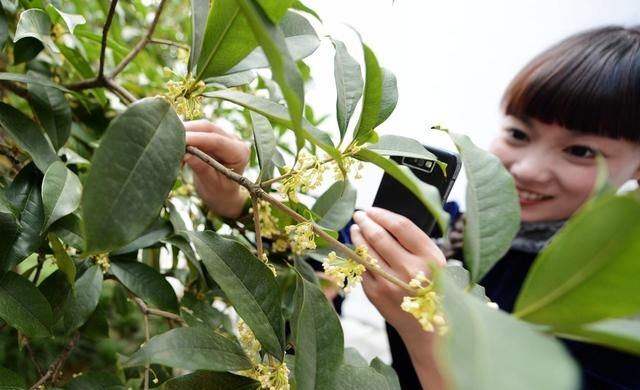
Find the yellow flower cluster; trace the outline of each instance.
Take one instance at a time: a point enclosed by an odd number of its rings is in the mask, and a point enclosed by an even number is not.
[[[303,254],[305,251],[316,248],[315,240],[315,236],[311,222],[305,222],[295,225],[290,225],[285,227],[285,231],[290,237],[291,248],[294,253],[299,254]]]
[[[380,265],[378,264],[378,260],[370,256],[366,245],[361,245],[355,248],[355,250],[356,254],[366,261],[372,266],[375,268],[379,269]]]
[[[410,285],[418,290],[414,297],[404,297],[401,308],[415,317],[421,325],[424,330],[428,332],[437,332],[440,336],[447,333],[448,328],[441,309],[441,303],[440,298],[433,288],[433,284],[427,279],[421,270],[411,281]]]
[[[256,357],[261,349],[261,344],[256,338],[253,332],[242,319],[238,319],[237,323],[238,335],[238,339],[245,352],[249,357],[254,364],[257,364]]]
[[[261,232],[261,236],[267,238],[271,238],[280,234],[278,226],[279,219],[272,215],[272,211],[271,206],[269,202],[262,200],[258,200],[259,208],[259,212],[258,210]],[[253,213],[253,208],[249,208],[249,213]]]
[[[334,175],[334,179],[337,181],[344,181],[346,178],[344,173],[350,173],[355,165],[355,174],[354,179],[361,179],[362,177],[360,172],[364,167],[364,163],[351,157],[345,157],[343,160],[343,165],[345,172],[341,171],[338,165],[333,162],[333,168],[332,168]]]
[[[94,260],[96,264],[100,266],[104,274],[110,270],[110,265],[109,258],[107,254],[100,254],[96,256],[95,256]]]
[[[196,80],[190,72],[186,76],[182,76],[182,80],[176,81],[172,80],[167,83],[168,92],[161,96],[172,105],[178,115],[186,119],[194,119],[203,115],[202,111],[203,93],[205,89],[205,83],[201,80]],[[165,68],[165,73],[173,73],[170,69]]]
[[[253,369],[241,372],[243,374],[259,382],[260,382],[260,389],[277,390],[290,390],[289,379],[289,370],[285,362],[281,362],[280,364],[274,365],[258,364]]]
[[[332,250],[323,261],[323,267],[326,274],[334,278],[338,287],[343,288],[345,293],[349,293],[352,289],[354,287],[362,281],[362,273],[366,270],[364,266],[349,258],[344,258],[336,255]]]
[[[289,198],[291,201],[298,202],[297,193],[299,187],[302,192],[307,192],[317,188],[322,184],[324,173],[326,169],[324,165],[319,161],[317,157],[311,155],[303,151],[301,152],[295,165],[287,174],[291,173],[291,175],[282,181],[282,185],[280,188],[280,192]]]

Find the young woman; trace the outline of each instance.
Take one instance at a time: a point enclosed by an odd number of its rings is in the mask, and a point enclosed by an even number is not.
[[[627,181],[640,179],[640,28],[606,27],[577,34],[555,45],[532,60],[514,79],[504,95],[503,104],[505,115],[503,128],[490,149],[503,163],[515,180],[521,207],[521,229],[510,250],[479,284],[485,286],[487,295],[504,310],[510,311],[531,265],[538,252],[570,216],[583,205],[592,192],[596,177],[596,155],[600,152],[606,159],[611,184],[618,187]],[[424,233],[405,218],[382,209],[373,209],[354,214],[355,225],[351,229],[353,243],[369,245],[370,253],[396,274],[408,281],[417,271],[425,269],[425,259],[444,264],[445,256]],[[417,321],[399,308],[404,291],[367,272],[362,280],[365,293],[404,341],[423,388],[436,389],[444,387],[435,367],[430,347],[434,336],[422,331]],[[640,358],[599,346],[567,341],[565,345],[581,366],[584,389],[640,389]],[[419,388],[417,378],[409,374],[401,378],[405,389]],[[410,362],[396,360],[397,369],[403,373]],[[391,335],[392,350],[400,342]]]
[[[504,310],[510,310],[531,264],[537,253],[570,216],[586,201],[592,191],[596,176],[595,154],[600,153],[607,159],[610,182],[617,187],[630,179],[640,180],[640,28],[607,27],[582,33],[566,39],[538,56],[515,77],[504,97],[505,125],[490,149],[514,176],[520,199],[522,227],[509,252],[482,281],[488,296]],[[424,233],[406,218],[385,210],[374,208],[354,215],[355,224],[351,231],[354,244],[367,244],[372,255],[380,260],[380,264],[408,282],[419,271],[427,269],[426,260],[445,264],[445,255]],[[437,389],[445,387],[437,371],[431,349],[433,335],[424,331],[413,317],[399,308],[405,292],[368,272],[363,277],[364,291],[405,343],[421,384],[401,374],[406,389],[420,388]],[[640,389],[640,359],[620,352],[582,343],[568,343],[568,347],[582,366],[584,389]],[[195,173],[197,190],[211,209],[221,216],[234,217],[240,215],[247,196],[241,189],[193,156],[187,155],[185,159]],[[199,121],[187,124],[187,143],[200,148],[237,172],[243,171],[249,158],[249,147],[209,122]]]

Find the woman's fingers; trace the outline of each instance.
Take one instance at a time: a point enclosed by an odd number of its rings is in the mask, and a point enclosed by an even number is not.
[[[429,236],[424,233],[421,229],[410,220],[403,216],[381,208],[371,208],[366,211],[366,215],[396,238],[401,245],[410,253],[419,254],[427,253],[433,256],[435,260],[445,263],[445,258],[441,251]]]
[[[184,121],[185,130],[188,132],[194,132],[215,133],[229,138],[233,138],[233,136],[217,125],[208,120],[203,119],[185,122]]]
[[[186,144],[197,147],[213,157],[223,164],[228,166],[236,171],[240,173],[244,168],[248,160],[249,154],[249,148],[244,142],[215,133],[199,132],[186,132]]]
[[[370,218],[366,213],[359,211],[354,214],[353,219],[358,226],[363,237],[369,245],[373,249],[388,263],[391,268],[395,268],[398,264],[400,258],[406,258],[409,254],[399,243],[394,237],[381,226]]]

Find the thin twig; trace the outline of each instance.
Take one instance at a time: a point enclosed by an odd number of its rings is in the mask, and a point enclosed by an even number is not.
[[[127,90],[114,81],[109,78],[105,79],[105,85],[111,90],[115,93],[128,104],[135,102],[138,99],[134,96]]]
[[[263,188],[267,188],[271,185],[289,178],[290,177],[299,173],[300,172],[308,170],[316,166],[316,164],[311,164],[296,170],[293,169],[281,176],[268,180],[262,181],[259,185]],[[319,162],[320,165],[322,165],[335,161],[332,157]]]
[[[162,12],[166,3],[166,0],[161,0],[153,20],[147,31],[145,35],[136,45],[114,70],[109,74],[108,78],[112,79],[125,69],[126,67],[139,53],[152,39],[151,38],[160,18]]]
[[[186,321],[182,318],[176,314],[164,311],[158,309],[150,308],[145,304],[143,300],[135,296],[133,299],[135,303],[139,306],[143,314],[147,314],[165,318],[172,320],[181,324],[181,325],[185,325]]]
[[[31,360],[38,373],[39,377],[43,375],[43,371],[41,367],[38,363],[35,356],[34,352],[29,342],[26,342],[25,347],[26,347],[29,354]]]
[[[55,381],[58,373],[63,366],[68,357],[73,349],[74,349],[80,338],[80,333],[76,331],[74,335],[63,351],[53,363],[49,367],[46,372],[35,384],[31,386],[30,390],[36,390],[42,385],[43,385],[49,381],[51,382]]]
[[[33,283],[33,284],[37,285],[44,263],[46,259],[44,254],[40,253],[39,253],[37,257],[37,261],[36,272],[34,276]]]
[[[101,47],[99,67],[98,74],[96,80],[100,80],[104,78],[104,71],[106,52],[108,37],[108,33],[112,23],[115,14],[115,10],[118,2],[118,0],[112,0],[103,29]]]
[[[151,44],[160,44],[177,47],[188,51],[190,50],[190,46],[173,41],[165,39],[157,38],[151,38],[148,43]]]
[[[263,262],[263,247],[261,231],[261,227],[259,213],[259,204],[258,197],[252,193],[251,196],[254,223],[255,231],[255,237],[257,257]]]
[[[150,338],[149,319],[148,313],[144,313],[144,320],[145,342],[148,342]],[[149,379],[150,365],[148,362],[145,366],[144,377],[144,390],[148,390],[149,388]]]
[[[218,171],[230,179],[238,183],[247,189],[251,195],[267,201],[284,212],[298,223],[311,222],[305,218],[277,199],[265,192],[260,186],[253,183],[243,176],[238,174],[226,167],[210,156],[194,146],[187,146],[187,152],[193,154]],[[371,272],[406,290],[411,294],[415,294],[416,290],[395,276],[376,267],[358,255],[355,251],[338,241],[328,234],[320,227],[311,221],[314,232],[319,236],[328,242],[330,245],[344,253],[347,257],[352,259],[366,268]]]

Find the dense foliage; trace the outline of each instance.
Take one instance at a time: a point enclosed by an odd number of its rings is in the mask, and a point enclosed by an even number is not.
[[[506,251],[518,227],[518,209],[514,186],[498,160],[474,146],[466,136],[450,134],[461,154],[469,181],[465,254],[467,270],[456,264],[439,271],[419,289],[386,273],[360,248],[348,248],[335,239],[354,210],[356,187],[352,184],[360,163],[375,163],[418,195],[445,231],[448,220],[435,191],[385,155],[433,158],[417,141],[399,136],[378,136],[375,129],[391,115],[398,99],[394,75],[380,66],[373,50],[363,43],[355,55],[340,41],[315,33],[322,19],[298,0],[270,0],[112,1],[1,0],[0,23],[0,191],[0,389],[85,388],[245,389],[252,388],[382,389],[399,388],[394,371],[377,359],[367,362],[343,344],[341,322],[322,290],[333,281],[348,292],[365,268],[400,285],[417,298],[438,293],[442,307],[419,306],[414,314],[422,321],[434,312],[445,317],[437,355],[451,386],[462,389],[574,389],[578,380],[575,365],[553,335],[589,341],[640,354],[639,322],[629,317],[640,312],[640,290],[635,278],[640,270],[640,193],[614,195],[602,184],[591,202],[566,227],[537,260],[510,315],[488,306],[478,281]],[[244,178],[186,144],[181,119],[204,117],[225,120],[253,146],[250,166]],[[194,192],[191,173],[181,164],[185,151],[201,158],[246,188],[251,200],[245,216],[233,221],[210,214]],[[325,40],[335,47],[334,70],[316,69],[312,72],[334,72],[336,83],[336,124],[321,120],[305,102],[304,88],[312,73],[304,61]],[[320,260],[333,279],[319,278],[312,265]]]

